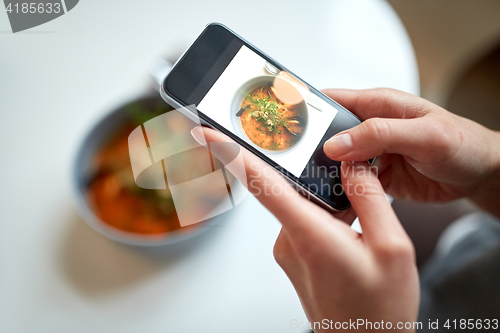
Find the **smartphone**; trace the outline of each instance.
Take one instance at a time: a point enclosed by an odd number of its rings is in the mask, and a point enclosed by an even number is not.
[[[176,63],[161,85],[160,94],[166,102],[177,108],[194,105],[202,123],[224,133],[278,171],[303,194],[312,201],[331,212],[338,212],[349,208],[350,204],[342,188],[341,181],[340,162],[331,160],[323,153],[323,143],[334,135],[359,124],[360,120],[353,114],[294,74],[278,62],[220,23],[213,23],[208,25],[195,41]]]

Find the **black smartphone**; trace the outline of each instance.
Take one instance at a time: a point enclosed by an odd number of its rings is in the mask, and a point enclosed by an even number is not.
[[[328,97],[296,76],[285,67],[221,24],[213,23],[208,25],[196,40],[176,63],[161,85],[160,92],[165,101],[175,107],[195,106],[201,122],[227,135],[281,173],[303,194],[315,203],[332,212],[337,212],[349,208],[350,204],[342,188],[341,181],[340,162],[331,160],[323,153],[323,144],[333,135],[359,124],[360,120],[356,116]]]

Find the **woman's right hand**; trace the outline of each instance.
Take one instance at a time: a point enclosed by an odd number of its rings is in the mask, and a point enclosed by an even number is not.
[[[470,120],[456,115],[420,97],[392,89],[350,90],[329,89],[323,92],[365,121],[359,125],[336,135],[325,143],[324,150],[327,156],[338,161],[346,160],[363,161],[378,156],[376,164],[379,169],[379,178],[386,192],[396,197],[418,201],[435,202],[444,202],[467,196],[479,205],[500,217],[500,206],[497,198],[500,191],[500,134],[484,127]]]

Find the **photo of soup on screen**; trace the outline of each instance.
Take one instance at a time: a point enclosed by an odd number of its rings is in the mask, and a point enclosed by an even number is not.
[[[310,91],[304,83],[289,73],[278,69],[248,47],[243,44],[217,80],[197,106],[197,109],[242,139],[250,146],[270,158],[296,176],[300,176],[336,115],[337,110],[322,99]]]
[[[255,145],[265,150],[274,151],[285,151],[289,149],[299,142],[306,129],[308,116],[306,104],[303,99],[293,100],[280,97],[285,93],[279,91],[275,86],[282,86],[281,89],[285,89],[294,90],[295,94],[300,94],[295,87],[285,81],[283,85],[278,85],[273,82],[278,78],[271,76],[258,76],[248,81],[236,95],[237,102],[242,99],[235,116],[239,118],[239,122],[244,133],[250,140]]]

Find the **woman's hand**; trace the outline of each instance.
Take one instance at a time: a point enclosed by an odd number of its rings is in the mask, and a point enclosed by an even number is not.
[[[419,301],[419,286],[413,245],[398,220],[386,198],[379,180],[366,162],[342,163],[343,185],[363,228],[363,235],[352,230],[348,225],[298,194],[274,169],[266,165],[254,155],[243,149],[248,188],[266,208],[282,222],[282,229],[277,239],[274,250],[275,258],[290,279],[296,290],[310,322],[318,322],[314,328],[316,333],[335,327],[335,323],[347,323],[362,320],[396,327],[416,321]],[[193,130],[193,135],[200,143],[209,142],[231,141],[221,133],[198,127]],[[345,219],[352,220],[352,214],[348,213]],[[241,177],[241,172],[235,171],[235,175]],[[218,158],[224,161],[223,155]]]
[[[357,126],[338,134],[325,143],[324,150],[328,157],[337,161],[346,160],[363,161],[379,156],[376,163],[379,169],[379,178],[385,190],[393,196],[417,201],[444,202],[467,196],[478,204],[500,217],[500,206],[497,199],[500,188],[500,135],[470,120],[453,114],[428,101],[410,94],[391,89],[353,90],[332,90],[323,92],[365,121]]]

